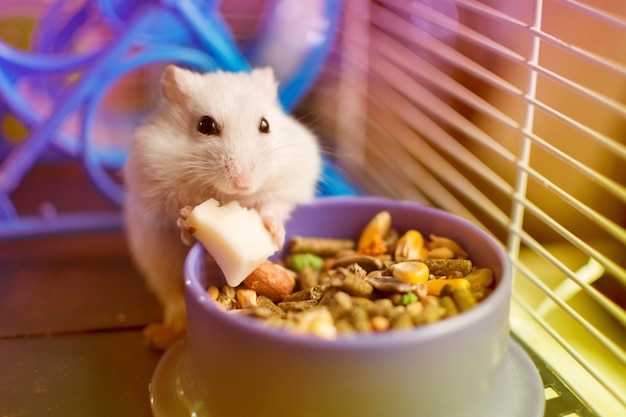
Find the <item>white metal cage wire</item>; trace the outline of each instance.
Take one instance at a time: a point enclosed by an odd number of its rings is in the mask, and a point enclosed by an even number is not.
[[[510,330],[540,356],[590,409],[602,416],[624,415],[626,403],[626,2],[615,0],[539,0],[512,2],[505,0],[347,0],[339,46],[309,104],[317,116],[318,129],[337,141],[328,145],[342,169],[366,192],[420,201],[443,208],[484,226],[506,245],[515,269]]]

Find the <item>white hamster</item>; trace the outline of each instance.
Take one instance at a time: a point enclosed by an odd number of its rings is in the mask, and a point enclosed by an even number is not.
[[[170,64],[164,71],[162,80],[163,104],[136,132],[124,170],[126,197],[124,211],[127,240],[134,262],[163,307],[164,327],[180,333],[186,329],[183,277],[184,260],[189,248],[181,240],[177,222],[182,210],[197,205],[212,197],[224,204],[235,199],[243,206],[257,209],[278,245],[284,244],[284,223],[297,205],[313,199],[321,169],[321,153],[317,138],[310,130],[283,111],[278,99],[277,83],[272,68],[255,69],[250,72],[233,73],[220,71],[200,74]]]

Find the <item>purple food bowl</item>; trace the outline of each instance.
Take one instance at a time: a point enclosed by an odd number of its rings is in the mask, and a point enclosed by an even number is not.
[[[475,265],[493,269],[496,284],[494,292],[474,308],[451,318],[410,330],[344,337],[331,341],[292,333],[262,325],[253,318],[224,313],[206,293],[207,286],[225,283],[221,272],[204,261],[205,250],[199,243],[193,247],[186,261],[186,298],[188,313],[188,336],[176,378],[187,393],[186,403],[195,402],[193,412],[215,417],[461,417],[510,416],[539,417],[543,411],[542,390],[535,369],[518,345],[509,338],[508,326],[512,271],[507,255],[499,243],[479,227],[443,211],[413,203],[380,198],[358,197],[327,197],[298,208],[286,226],[287,236],[357,238],[364,225],[380,210],[390,211],[392,218],[392,227],[401,232],[411,229],[419,230],[425,236],[432,233],[454,239],[466,249]]]

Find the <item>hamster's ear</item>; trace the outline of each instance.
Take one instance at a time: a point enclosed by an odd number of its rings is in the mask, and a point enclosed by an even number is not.
[[[167,65],[163,74],[161,83],[163,95],[168,102],[175,103],[181,103],[187,100],[191,94],[192,88],[190,84],[191,76],[191,72],[185,69],[172,65]]]
[[[251,75],[256,84],[266,93],[273,99],[277,99],[278,89],[278,82],[276,81],[273,68],[268,66],[261,68],[256,68],[252,70]]]

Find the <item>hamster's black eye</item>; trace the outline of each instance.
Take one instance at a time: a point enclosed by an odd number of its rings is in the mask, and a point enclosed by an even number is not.
[[[203,133],[201,134],[214,136],[220,134],[220,129],[216,121],[212,117],[208,116],[202,116],[198,123],[197,128],[198,132]]]
[[[265,118],[262,118],[259,124],[259,132],[263,133],[265,134],[270,132],[270,128],[269,123]]]

